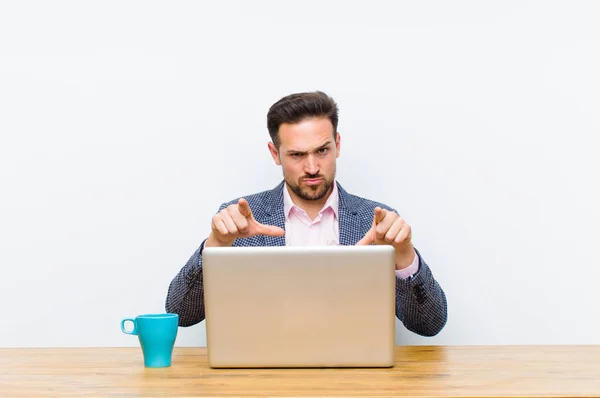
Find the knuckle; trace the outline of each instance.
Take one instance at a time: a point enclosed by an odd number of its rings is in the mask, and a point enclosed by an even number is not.
[[[237,205],[234,210],[236,214],[244,214],[248,212],[248,208],[245,206],[241,205]]]
[[[238,209],[239,205],[235,204],[231,204],[233,205],[229,205],[226,209],[224,209],[227,213],[231,214],[236,211],[238,211]]]

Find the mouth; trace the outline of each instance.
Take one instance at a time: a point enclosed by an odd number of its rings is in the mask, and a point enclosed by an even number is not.
[[[304,184],[309,185],[317,185],[324,181],[324,179],[322,178],[312,178],[310,179],[304,179],[302,180]]]

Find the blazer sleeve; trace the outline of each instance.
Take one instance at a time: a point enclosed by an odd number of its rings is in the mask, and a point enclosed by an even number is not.
[[[204,320],[205,318],[204,296],[202,268],[202,251],[206,240],[204,240],[185,265],[173,279],[170,284],[165,304],[166,312],[179,314],[179,326],[185,327],[194,325]]]
[[[419,258],[419,269],[414,275],[407,279],[402,279],[396,275],[396,315],[408,330],[423,336],[433,336],[439,333],[443,328],[447,321],[447,302],[445,294],[441,287],[434,278],[430,268],[426,263],[417,249],[415,250]]]

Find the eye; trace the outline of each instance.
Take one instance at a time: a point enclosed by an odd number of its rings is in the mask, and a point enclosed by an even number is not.
[[[327,153],[328,149],[329,148],[321,148],[317,151],[319,155],[320,154],[324,154]]]
[[[303,156],[303,153],[292,153],[292,155],[290,156],[295,157],[299,157]]]

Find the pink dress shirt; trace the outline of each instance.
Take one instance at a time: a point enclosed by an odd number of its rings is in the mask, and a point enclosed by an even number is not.
[[[310,246],[333,245],[339,245],[339,225],[338,218],[339,196],[337,184],[333,183],[333,191],[322,208],[317,216],[312,221],[305,211],[294,204],[286,185],[283,188],[285,224],[285,240],[287,246]],[[413,275],[417,272],[419,260],[416,254],[415,259],[411,265],[401,270],[396,270],[396,275],[401,278],[406,279]]]

